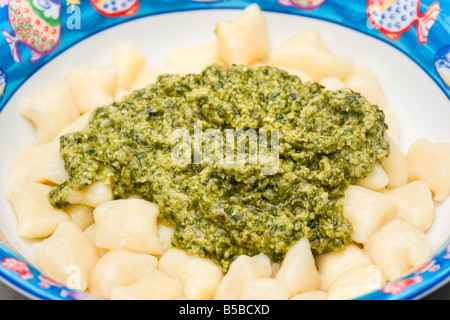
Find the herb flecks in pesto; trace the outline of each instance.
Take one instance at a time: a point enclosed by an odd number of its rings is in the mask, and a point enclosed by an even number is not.
[[[314,254],[341,249],[352,240],[352,224],[343,217],[342,198],[348,185],[370,173],[374,165],[389,154],[389,144],[384,138],[386,129],[383,112],[356,93],[346,90],[330,91],[315,83],[302,83],[300,78],[273,67],[256,67],[212,65],[199,74],[178,75],[168,74],[159,76],[155,84],[133,92],[121,101],[97,108],[92,114],[88,126],[82,131],[61,136],[61,154],[70,179],[50,192],[50,200],[53,206],[60,208],[66,206],[70,190],[82,190],[91,184],[99,181],[110,185],[116,199],[137,195],[156,203],[160,209],[159,222],[176,228],[172,240],[173,246],[213,260],[225,271],[238,255],[265,253],[274,261],[281,261],[292,244],[303,237],[308,237]],[[223,131],[230,129],[279,130],[279,165],[276,175],[262,175],[259,164],[229,165],[222,162],[182,164],[172,161],[171,151],[177,143],[173,136],[174,130],[183,129],[194,135],[194,125],[200,120],[204,131],[209,128]]]

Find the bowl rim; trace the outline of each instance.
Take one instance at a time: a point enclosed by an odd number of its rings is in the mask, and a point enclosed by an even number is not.
[[[43,300],[85,300],[98,299],[85,292],[69,288],[52,280],[37,269],[11,247],[7,242],[0,237],[0,281],[29,298]],[[356,300],[410,300],[419,299],[442,286],[450,282],[450,236],[445,243],[438,249],[428,261],[407,275],[391,282],[381,288],[356,298]],[[407,50],[383,37],[329,17],[318,16],[311,11],[300,11],[296,8],[265,6],[265,1],[257,1],[263,11],[277,13],[301,16],[328,22],[359,32],[383,42],[400,51],[422,69],[450,100],[450,89],[441,83],[435,74],[435,70],[430,70],[416,57],[412,57]],[[185,1],[191,5],[182,5],[178,2],[178,7],[142,14],[138,14],[97,29],[82,38],[83,40],[110,28],[138,19],[159,15],[189,11],[206,10],[240,10],[256,1],[222,0],[216,1]],[[46,63],[44,63],[33,70],[27,75],[7,97],[0,97],[0,113],[9,101],[26,81]],[[47,62],[51,61],[62,53],[74,46],[78,42],[73,42],[62,50],[57,50]],[[7,266],[10,261],[12,265]]]

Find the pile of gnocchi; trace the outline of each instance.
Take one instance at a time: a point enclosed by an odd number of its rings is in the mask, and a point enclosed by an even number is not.
[[[24,239],[33,240],[36,264],[41,271],[65,285],[103,299],[321,299],[351,299],[374,290],[420,266],[431,254],[425,233],[433,222],[435,206],[450,195],[450,143],[434,143],[422,138],[412,144],[405,155],[397,145],[398,128],[395,115],[389,107],[376,77],[367,65],[331,52],[316,29],[306,31],[282,42],[277,48],[271,48],[264,14],[256,4],[248,7],[234,19],[216,22],[215,40],[195,48],[170,47],[165,66],[146,66],[146,55],[130,44],[121,44],[113,54],[108,65],[97,67],[74,67],[67,69],[63,80],[51,83],[22,100],[19,109],[22,116],[32,122],[36,130],[36,142],[22,146],[18,151],[7,173],[8,196],[17,218],[17,234]],[[56,185],[63,183],[68,178],[59,151],[59,137],[66,133],[83,130],[93,109],[117,101],[133,90],[142,88],[153,82],[159,74],[199,72],[211,63],[277,66],[299,76],[304,81],[316,81],[331,90],[348,88],[361,94],[372,103],[378,105],[386,114],[391,152],[371,174],[348,188],[344,200],[344,215],[354,226],[353,242],[342,251],[313,256],[307,239],[303,238],[293,245],[281,263],[273,263],[263,254],[237,257],[225,275],[212,260],[190,255],[171,246],[172,229],[158,224],[158,205],[136,197],[114,200],[110,186],[97,182],[82,192],[74,190],[69,197],[70,206],[64,210],[53,209],[48,200],[48,192]]]

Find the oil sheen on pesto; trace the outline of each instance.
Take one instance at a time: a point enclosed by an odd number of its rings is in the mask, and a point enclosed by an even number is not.
[[[92,114],[88,126],[82,131],[61,136],[61,154],[70,179],[51,191],[49,196],[51,204],[58,208],[65,208],[70,190],[82,190],[95,182],[103,182],[111,186],[115,197],[119,199],[138,195],[159,205],[160,211],[159,222],[175,227],[171,245],[193,254],[212,259],[225,271],[238,255],[264,253],[276,262],[281,261],[292,244],[303,237],[308,237],[314,254],[341,249],[352,240],[352,224],[343,217],[342,199],[348,184],[368,175],[375,164],[388,155],[390,146],[384,138],[386,127],[383,112],[356,93],[346,90],[330,91],[315,83],[302,83],[300,78],[273,67],[256,67],[212,65],[199,74],[178,75],[172,74],[161,75],[154,84],[133,92],[121,101],[97,108]],[[177,142],[172,138],[176,129],[187,129],[192,135],[199,120],[203,129],[279,130],[279,166],[276,174],[263,175],[259,164],[230,165],[214,162],[194,164],[182,164],[172,161],[171,152]]]

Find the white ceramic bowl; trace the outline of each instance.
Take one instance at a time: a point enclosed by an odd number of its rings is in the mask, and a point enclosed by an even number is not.
[[[1,42],[0,78],[6,80],[6,86],[0,101],[0,177],[4,181],[6,171],[19,147],[34,138],[34,127],[19,115],[17,108],[19,99],[50,81],[62,79],[66,68],[81,65],[100,66],[105,65],[116,46],[123,42],[129,42],[148,55],[148,65],[163,65],[166,51],[171,46],[193,47],[214,39],[214,25],[219,20],[235,18],[237,10],[243,8],[250,2],[244,1],[174,1],[170,4],[166,1],[152,1],[151,5],[141,1],[139,11],[130,16],[113,18],[98,14],[99,9],[86,2],[77,7],[82,17],[80,29],[67,29],[67,23],[74,13],[63,4],[60,13],[62,32],[59,46],[33,63],[28,62],[31,57],[28,47],[18,45],[22,62],[15,62],[6,42]],[[315,1],[307,8],[301,6],[302,1],[286,1],[282,4],[271,1],[258,1],[266,15],[271,40],[274,47],[286,39],[307,29],[318,28],[332,51],[365,63],[374,71],[382,86],[390,106],[398,116],[400,129],[399,142],[402,151],[406,152],[413,141],[420,137],[425,137],[434,142],[450,142],[450,131],[448,127],[450,116],[449,90],[437,71],[441,67],[445,69],[448,50],[436,40],[443,28],[448,40],[449,30],[441,26],[431,28],[429,44],[419,44],[414,29],[404,32],[401,39],[394,41],[388,39],[367,20],[366,6],[359,1],[348,1],[346,11],[338,11],[344,6],[343,1]],[[4,281],[32,298],[45,299],[84,299],[90,297],[55,282],[43,275],[36,269],[32,249],[32,242],[21,239],[16,233],[17,221],[6,194],[5,183],[0,183],[0,229],[3,234],[3,240],[0,244],[0,276]],[[361,299],[411,299],[418,298],[447,282],[450,274],[449,246],[450,222],[450,201],[446,200],[437,207],[432,228],[426,233],[434,253],[432,259],[419,269],[388,287],[373,292]],[[1,20],[0,27],[13,34],[12,26]],[[4,6],[0,11],[1,17],[5,16],[8,7]]]

